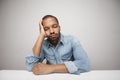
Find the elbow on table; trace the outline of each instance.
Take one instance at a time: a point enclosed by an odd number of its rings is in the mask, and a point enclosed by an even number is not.
[[[91,69],[90,65],[87,65],[82,67],[78,70],[77,74],[84,73],[85,72],[89,72]]]
[[[83,70],[81,70],[81,74],[83,72],[89,72],[91,70],[90,65],[86,65],[88,66],[85,66]]]

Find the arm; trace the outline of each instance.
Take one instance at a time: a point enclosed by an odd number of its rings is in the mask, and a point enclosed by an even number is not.
[[[46,35],[44,29],[42,25],[42,21],[41,20],[39,24],[40,30],[40,35],[39,35],[37,40],[34,46],[33,45],[33,50],[32,48],[34,56],[37,57],[41,56],[40,53],[41,55],[41,50],[44,39]],[[37,65],[37,64],[32,66],[34,67],[32,69],[33,73],[37,73],[38,74],[39,69]],[[37,69],[37,70],[36,71],[36,69]]]
[[[61,73],[68,73],[68,71],[65,65],[63,64],[56,64],[52,65],[53,68],[53,72],[58,73],[58,72]]]
[[[33,50],[34,56],[39,57],[40,55],[42,44],[44,40],[45,36],[45,32],[41,23],[42,22],[39,23],[40,29],[40,34],[32,50]]]
[[[33,66],[37,63],[40,62],[42,62],[44,59],[44,53],[42,49],[43,39],[44,41],[45,35],[46,37],[42,24],[41,26],[41,22],[39,23],[40,29],[40,33],[38,38],[33,48],[29,53],[26,58],[26,66],[28,71],[32,71]]]
[[[42,63],[40,63],[36,64],[33,68],[33,70],[32,70],[34,74],[39,75],[47,74],[52,73],[68,73],[68,71],[65,65],[63,64],[55,64],[51,65]]]
[[[70,73],[75,74],[79,74],[83,72],[86,72],[90,70],[90,65],[88,57],[86,53],[82,47],[78,39],[77,39],[73,37],[72,44],[72,48],[74,60],[72,61],[68,61],[64,62],[64,63],[67,68],[69,72]]]

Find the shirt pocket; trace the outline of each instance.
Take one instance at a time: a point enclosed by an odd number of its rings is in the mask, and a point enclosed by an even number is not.
[[[45,57],[48,62],[52,64],[56,63],[55,62],[55,58],[54,55],[46,54],[45,53]]]
[[[62,54],[61,59],[64,61],[70,61],[72,56],[72,53],[68,53],[63,55]]]

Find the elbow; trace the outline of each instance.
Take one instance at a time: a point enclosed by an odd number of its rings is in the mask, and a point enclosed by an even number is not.
[[[89,64],[85,66],[84,67],[83,72],[88,72],[92,69],[91,68]]]
[[[78,69],[80,69],[80,73],[89,72],[91,69],[90,64],[84,64],[83,66]]]
[[[86,67],[79,69],[78,68],[78,72],[77,70],[74,74],[79,75],[81,73],[89,72],[91,70],[90,67],[91,66],[86,66]]]
[[[91,70],[89,66],[88,68],[85,69],[85,72],[89,72]]]
[[[84,72],[89,72],[91,70],[90,61],[89,60],[87,61],[86,62],[83,66],[84,70]]]

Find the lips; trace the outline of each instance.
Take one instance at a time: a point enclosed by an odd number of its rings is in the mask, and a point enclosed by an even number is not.
[[[49,37],[49,39],[53,41],[57,39],[58,37],[58,35],[56,34],[50,34]]]
[[[56,35],[55,34],[51,34],[50,37],[56,37]]]

